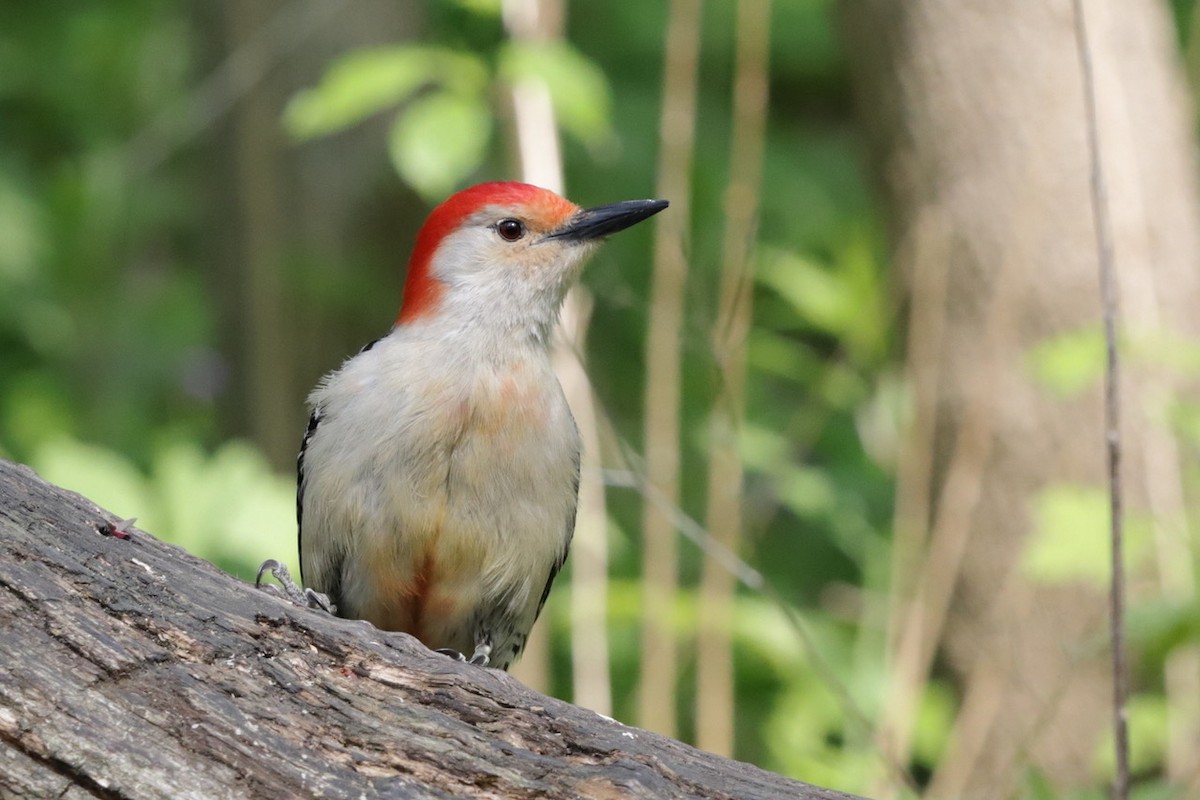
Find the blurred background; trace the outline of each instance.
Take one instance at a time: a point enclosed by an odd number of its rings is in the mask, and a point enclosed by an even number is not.
[[[560,190],[582,205],[666,196],[672,209],[606,243],[568,301],[555,358],[588,446],[576,544],[517,675],[536,689],[812,783],[876,797],[1103,798],[1112,773],[1107,646],[1107,491],[1101,382],[1104,361],[1084,103],[1071,2],[1004,0],[672,0],[660,3],[598,3],[557,0],[116,0],[0,4],[0,453],[246,579],[267,556],[295,562],[294,462],[314,382],[395,320],[409,248],[427,211],[450,192],[481,180],[524,179]],[[1135,797],[1200,797],[1200,623],[1193,516],[1200,482],[1200,203],[1196,177],[1195,79],[1200,78],[1200,19],[1191,0],[1085,0],[1121,304]]]

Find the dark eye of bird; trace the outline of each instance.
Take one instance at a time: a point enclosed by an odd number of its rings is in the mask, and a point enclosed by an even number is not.
[[[499,221],[496,225],[496,229],[499,235],[504,239],[508,241],[516,241],[522,238],[525,233],[525,226],[518,220],[509,218]]]

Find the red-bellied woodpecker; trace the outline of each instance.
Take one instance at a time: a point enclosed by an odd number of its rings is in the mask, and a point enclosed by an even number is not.
[[[518,657],[567,553],[574,527],[579,479],[580,437],[549,359],[550,338],[563,298],[597,242],[666,208],[666,200],[638,200],[584,210],[550,191],[522,183],[484,183],[453,195],[431,213],[418,235],[409,264],[402,307],[392,332],[367,347],[321,381],[309,398],[312,412],[298,461],[298,509],[302,579],[309,588],[328,596],[340,616],[367,619],[382,629],[409,632],[430,647],[505,669]]]

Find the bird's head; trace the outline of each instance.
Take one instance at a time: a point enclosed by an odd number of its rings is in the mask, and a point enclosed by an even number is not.
[[[546,329],[553,323],[563,298],[587,256],[603,238],[643,220],[668,207],[665,200],[638,200],[585,209],[548,190],[519,182],[494,182],[480,184],[456,193],[432,211],[419,233],[409,262],[402,307],[396,324],[405,325],[448,317],[459,320],[488,317],[517,326],[532,325]]]

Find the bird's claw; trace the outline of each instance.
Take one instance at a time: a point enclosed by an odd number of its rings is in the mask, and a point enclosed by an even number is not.
[[[473,656],[469,659],[461,652],[451,648],[439,648],[434,651],[446,656],[456,661],[470,664],[475,666],[486,667],[489,662],[489,658],[488,653],[477,649]]]
[[[331,615],[336,613],[336,608],[326,595],[309,588],[302,588],[293,580],[287,567],[282,563],[274,559],[267,559],[260,567],[256,576],[255,586],[271,594],[282,595],[299,607],[323,610]],[[269,572],[279,582],[279,588],[272,584],[263,583],[264,575]]]

